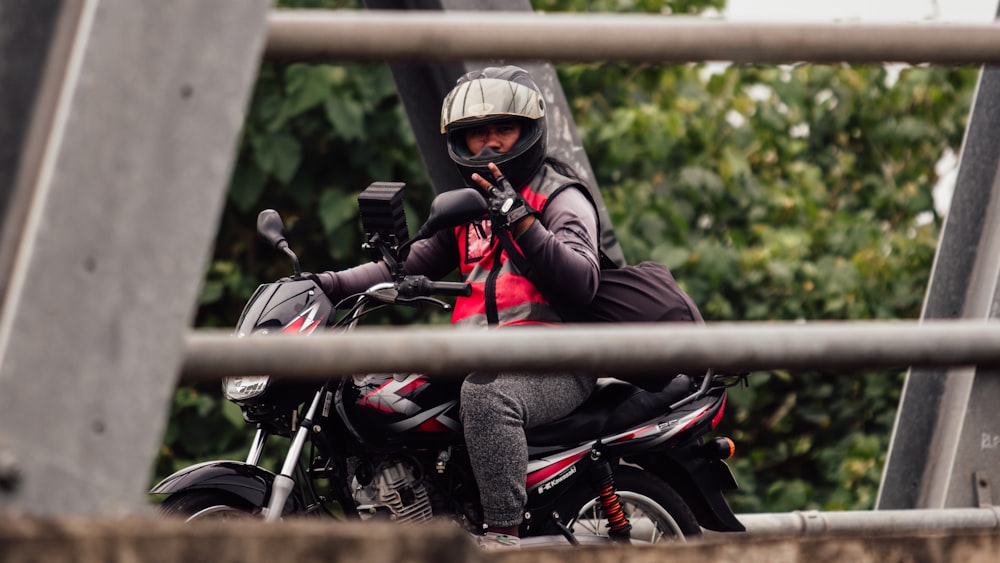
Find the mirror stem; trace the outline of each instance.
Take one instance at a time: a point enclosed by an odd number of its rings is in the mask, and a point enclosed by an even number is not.
[[[285,245],[281,245],[281,249],[284,253],[290,257],[292,261],[293,271],[295,278],[299,278],[301,274],[301,270],[299,261],[296,255],[287,244],[283,244]]]

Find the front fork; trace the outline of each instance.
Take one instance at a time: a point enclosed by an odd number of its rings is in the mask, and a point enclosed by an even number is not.
[[[246,459],[246,463],[250,465],[259,465],[262,454],[267,441],[270,436],[270,433],[260,428],[258,428],[251,444],[250,450]]]
[[[314,418],[319,406],[321,399],[326,392],[326,386],[323,386],[315,396],[306,414],[301,421],[292,441],[280,472],[275,476],[271,490],[271,494],[265,510],[265,521],[272,522],[278,520],[282,513],[282,508],[294,489],[295,482],[292,476],[300,460],[304,445],[312,429]],[[253,455],[259,460],[266,434],[259,430],[248,458],[248,462]]]
[[[328,391],[327,385],[323,385],[314,397],[296,432],[280,473],[274,477],[271,496],[267,507],[264,511],[266,521],[271,522],[279,519],[284,504],[293,491],[295,483],[292,475],[301,458],[301,454],[306,440],[313,427],[313,421],[322,399]],[[346,324],[344,330],[349,331],[354,329],[366,308],[364,303],[353,310],[353,316]],[[259,459],[261,451],[255,451],[258,442],[256,437],[250,456],[255,455]],[[258,437],[266,438],[266,434],[262,436],[258,429]],[[263,439],[258,449],[263,450]]]

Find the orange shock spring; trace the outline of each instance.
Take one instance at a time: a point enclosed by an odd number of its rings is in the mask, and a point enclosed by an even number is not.
[[[594,468],[598,474],[597,478],[600,504],[609,525],[609,537],[616,541],[628,541],[630,537],[631,524],[628,520],[616,491],[610,466],[605,461]]]
[[[615,491],[613,484],[605,488],[600,494],[601,505],[608,521],[610,529],[609,534],[614,535],[626,534],[630,531],[631,527],[622,507],[618,496]]]

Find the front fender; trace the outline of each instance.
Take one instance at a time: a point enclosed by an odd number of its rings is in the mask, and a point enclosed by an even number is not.
[[[187,490],[204,489],[222,490],[233,494],[258,507],[265,507],[276,475],[257,466],[238,461],[209,461],[184,468],[167,477],[154,486],[150,491],[151,494],[171,494]],[[294,505],[285,507],[286,511],[301,504],[293,493],[289,498],[289,504]]]

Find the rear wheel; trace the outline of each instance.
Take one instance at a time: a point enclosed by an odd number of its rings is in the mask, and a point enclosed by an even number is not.
[[[636,543],[656,543],[666,541],[682,541],[686,538],[701,535],[701,529],[689,507],[669,484],[653,474],[628,466],[616,466],[614,471],[615,477],[615,486],[619,499],[632,527],[631,534],[632,541]],[[583,486],[568,494],[569,499],[563,503],[560,512],[563,516],[564,523],[582,542],[593,537],[608,537],[608,523],[595,490],[588,486]]]
[[[173,495],[163,501],[159,508],[159,513],[165,516],[180,517],[187,521],[200,520],[224,520],[254,518],[258,516],[261,508],[253,506],[245,500],[233,494],[223,491],[206,489],[181,492]]]

